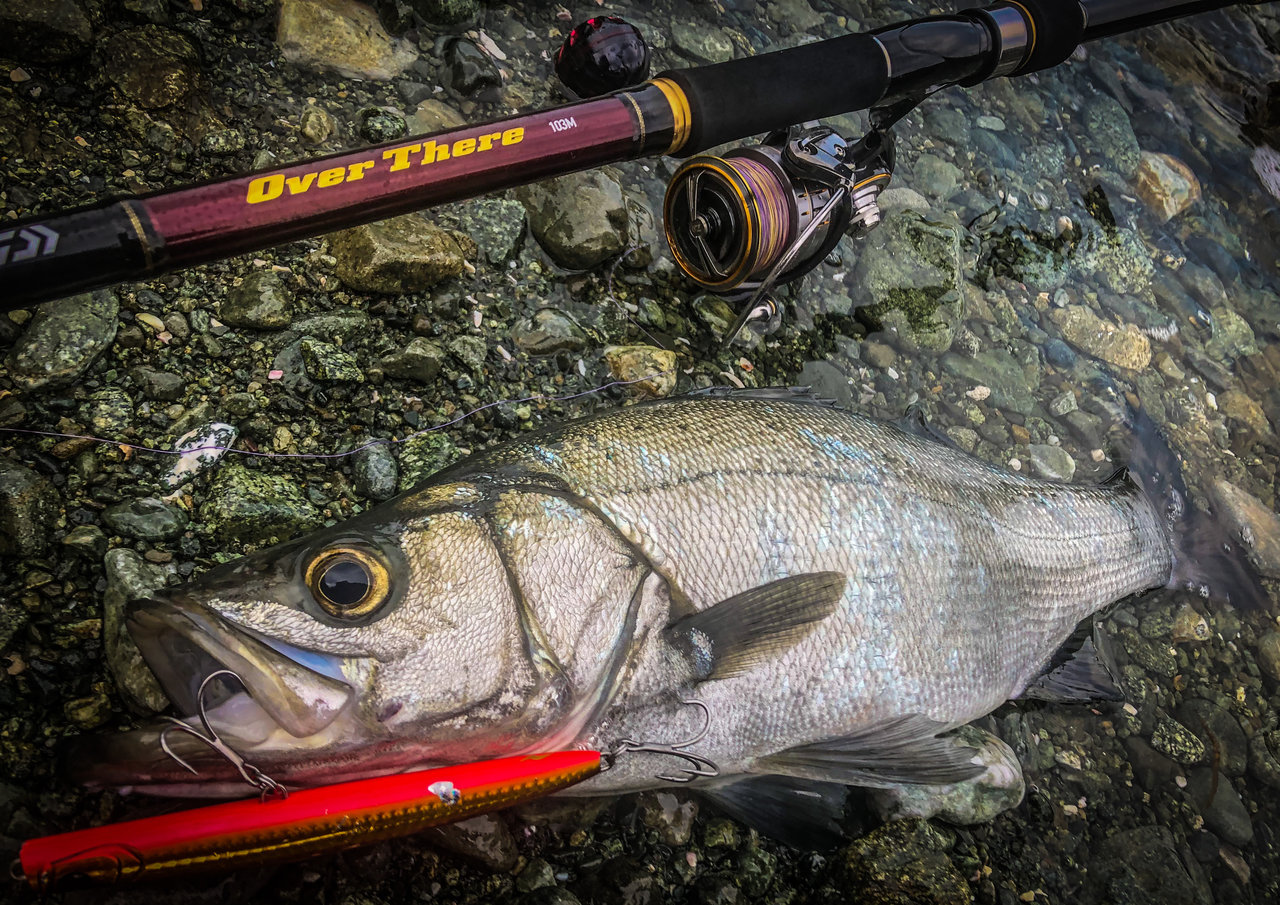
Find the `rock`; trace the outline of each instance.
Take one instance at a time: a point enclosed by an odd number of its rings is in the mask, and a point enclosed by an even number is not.
[[[400,468],[400,474],[397,491],[402,493],[411,489],[457,459],[461,453],[446,434],[439,432],[428,432],[409,437],[400,447],[398,460]]]
[[[1260,668],[1268,677],[1275,681],[1280,682],[1280,632],[1272,631],[1266,633],[1259,639],[1257,647],[1257,660]]]
[[[388,80],[401,74],[417,57],[416,47],[409,41],[389,36],[380,23],[374,8],[354,0],[281,0],[275,38],[285,59],[296,65],[319,70],[327,69],[349,77]]]
[[[706,821],[702,829],[701,842],[703,848],[709,850],[722,849],[735,850],[741,845],[741,838],[738,827],[733,821],[722,817],[715,817]]]
[[[1096,157],[1105,161],[1127,179],[1133,178],[1137,172],[1141,161],[1141,151],[1127,113],[1121,104],[1109,95],[1099,92],[1087,101],[1082,112],[1083,133],[1079,138],[1087,140],[1087,147],[1091,148]]]
[[[1246,547],[1250,560],[1263,575],[1270,578],[1280,578],[1280,517],[1270,508],[1241,488],[1224,479],[1218,479],[1213,486],[1213,496],[1220,510],[1221,517],[1229,524]]]
[[[822,15],[815,11],[807,0],[771,0],[768,7],[769,17],[773,22],[799,32],[804,32],[821,25],[824,21]]]
[[[465,119],[455,110],[444,102],[436,99],[428,99],[420,102],[407,121],[410,131],[414,134],[426,134],[456,128],[465,124]]]
[[[555,886],[555,872],[553,867],[544,859],[536,857],[529,860],[516,877],[516,889],[524,894],[537,889]]]
[[[480,863],[487,869],[494,872],[508,873],[515,867],[518,855],[514,838],[501,818],[494,814],[485,814],[448,824],[429,828],[423,832],[423,837],[435,844]]]
[[[1184,601],[1177,607],[1170,630],[1169,636],[1175,643],[1194,642],[1202,642],[1208,640],[1212,634],[1206,619],[1189,604]]]
[[[243,150],[245,145],[245,138],[242,132],[232,129],[219,129],[208,133],[201,140],[200,147],[203,152],[215,156],[228,156]]]
[[[1258,349],[1254,333],[1248,322],[1226,306],[1219,306],[1211,309],[1210,314],[1212,318],[1213,334],[1205,346],[1206,353],[1220,361],[1233,361],[1240,357],[1258,354]]]
[[[354,474],[354,484],[357,492],[365,497],[378,501],[386,500],[396,493],[399,474],[399,468],[388,443],[376,443],[359,451],[353,456]]]
[[[912,166],[916,178],[915,183],[925,195],[943,202],[954,193],[962,175],[960,169],[953,164],[935,155],[929,154],[920,154]]]
[[[1059,446],[1044,444],[1031,444],[1029,448],[1031,469],[1034,473],[1041,477],[1066,483],[1071,481],[1076,467],[1074,460],[1068,452]]]
[[[683,56],[696,64],[702,64],[723,62],[734,58],[734,44],[722,28],[713,27],[702,21],[694,22],[676,16],[671,23],[671,43]]]
[[[1261,405],[1241,390],[1232,388],[1217,397],[1218,408],[1229,418],[1243,425],[1256,434],[1265,437],[1272,433],[1271,425]]]
[[[1206,755],[1206,749],[1202,742],[1188,729],[1169,717],[1162,714],[1157,716],[1156,725],[1151,738],[1151,745],[1157,751],[1184,765],[1192,765],[1204,762]]]
[[[916,190],[906,186],[893,186],[882,191],[877,200],[880,208],[886,219],[891,219],[892,215],[900,211],[910,210],[923,215],[928,215],[931,209],[930,201]]]
[[[6,360],[9,375],[18,385],[27,390],[66,386],[84,374],[115,337],[119,304],[115,295],[106,289],[53,301],[42,305],[11,349]]]
[[[355,356],[340,349],[335,345],[309,337],[303,337],[299,346],[308,377],[314,380],[328,382],[352,382],[359,383],[364,381],[364,375]]]
[[[472,373],[482,372],[488,351],[488,344],[479,336],[463,335],[454,338],[448,344],[448,351]]]
[[[109,720],[111,716],[111,705],[105,694],[95,692],[95,694],[67,701],[63,709],[64,714],[68,720],[85,730],[89,730],[99,727]]]
[[[833,855],[830,864],[833,883],[852,901],[874,902],[878,905],[970,905],[972,898],[967,884],[947,855],[954,841],[924,820],[908,819],[885,824]]]
[[[698,812],[697,802],[666,791],[641,792],[637,799],[636,804],[640,819],[643,824],[656,832],[659,839],[666,845],[677,846],[686,845],[691,837],[693,824]]]
[[[524,208],[519,202],[508,198],[482,198],[435,209],[434,213],[441,224],[455,229],[472,238],[487,261],[492,264],[502,264],[516,256],[524,230],[526,216]]]
[[[334,132],[337,125],[333,117],[326,110],[309,103],[302,111],[299,118],[299,130],[304,138],[311,144],[320,144],[327,140]]]
[[[576,353],[586,349],[589,341],[584,331],[570,316],[554,308],[540,308],[530,320],[519,325],[512,333],[517,346],[532,355],[549,355],[564,351]]]
[[[95,525],[80,525],[70,530],[62,540],[64,546],[79,555],[95,561],[103,557],[107,549],[108,541],[103,531]]]
[[[868,340],[861,345],[861,356],[866,363],[880,370],[886,370],[896,364],[897,354],[891,346],[872,340]]]
[[[313,337],[337,343],[344,343],[356,337],[369,329],[371,322],[369,315],[362,311],[347,309],[317,315],[295,322],[293,328],[300,335]]]
[[[502,85],[502,77],[495,60],[487,53],[470,40],[459,37],[453,37],[446,40],[442,54],[446,72],[444,83],[458,99],[497,100],[498,92]]]
[[[200,77],[200,51],[187,35],[160,25],[149,24],[120,31],[108,41],[103,51],[103,71],[128,99],[145,109],[158,109],[180,103],[198,86]]]
[[[1247,769],[1249,743],[1236,717],[1228,710],[1202,698],[1190,698],[1178,709],[1177,716],[1180,723],[1193,731],[1213,754],[1213,767],[1230,777],[1242,777]]]
[[[481,5],[475,0],[410,0],[409,5],[422,14],[422,18],[435,25],[460,25],[473,19],[480,14]]]
[[[1111,364],[1133,370],[1145,370],[1151,362],[1151,351],[1149,339],[1136,327],[1128,323],[1122,328],[1100,318],[1088,307],[1081,305],[1071,305],[1064,308],[1050,310],[1049,317],[1060,327],[1065,340],[1088,355]]]
[[[1050,413],[1057,417],[1061,417],[1077,410],[1077,403],[1075,395],[1072,391],[1066,390],[1053,399],[1048,405],[1048,409]]]
[[[1253,839],[1253,829],[1249,812],[1228,778],[1217,775],[1213,768],[1203,767],[1188,772],[1186,792],[1199,809],[1209,830],[1231,844],[1241,848]]]
[[[989,402],[998,408],[1026,416],[1032,414],[1036,408],[1036,401],[1020,364],[1006,349],[999,348],[981,352],[972,358],[953,352],[946,353],[942,360],[943,371],[966,382],[969,386],[987,386],[990,390]]]
[[[0,0],[0,56],[23,62],[50,63],[85,54],[92,39],[92,30],[89,20],[80,4],[74,0],[44,0],[34,3],[23,0]]]
[[[135,418],[135,411],[132,399],[127,392],[117,387],[106,387],[89,395],[84,411],[92,431],[99,435],[119,434],[131,426]]]
[[[274,271],[262,270],[251,274],[228,292],[221,305],[219,316],[224,323],[234,327],[273,330],[288,326],[291,322],[292,292]]]
[[[613,377],[645,395],[657,397],[669,396],[675,391],[677,381],[675,352],[644,345],[625,346],[609,346],[604,349],[602,355]]]
[[[425,382],[431,381],[439,374],[445,359],[445,352],[438,344],[424,337],[416,337],[401,350],[383,357],[379,362],[380,366],[388,376]]]
[[[1185,163],[1171,155],[1143,150],[1134,185],[1136,193],[1162,223],[1181,213],[1201,198],[1200,185],[1195,175]]]
[[[28,557],[40,556],[46,549],[52,532],[60,514],[61,500],[53,485],[46,479],[30,469],[7,458],[0,457],[0,555]]]
[[[474,242],[460,233],[445,230],[417,214],[409,214],[341,231],[330,236],[330,251],[337,260],[336,273],[343,283],[354,289],[367,292],[395,293],[416,292],[463,273],[468,258],[474,258],[478,251]]]
[[[371,107],[361,110],[357,115],[357,133],[369,143],[380,144],[394,141],[407,133],[407,122],[398,112],[378,107]]]
[[[828,361],[805,361],[797,382],[799,386],[808,386],[817,397],[833,399],[844,408],[854,408],[854,392],[849,377],[835,365]]]
[[[1199,889],[1185,868],[1170,830],[1161,826],[1146,826],[1130,830],[1122,830],[1102,839],[1095,847],[1082,901],[1108,902],[1112,905],[1212,905],[1213,899]]]
[[[181,375],[155,370],[142,365],[129,370],[130,377],[145,399],[156,401],[174,401],[181,397],[186,384],[184,379]]]
[[[136,712],[147,714],[165,709],[169,703],[156,678],[147,666],[126,627],[126,608],[130,601],[148,597],[165,585],[165,574],[161,569],[146,562],[140,554],[128,548],[116,548],[105,554],[104,563],[107,584],[103,596],[103,631],[106,660],[116,686],[128,706]]]
[[[553,179],[518,189],[517,196],[526,209],[531,232],[540,245],[557,265],[572,270],[590,269],[617,256],[626,248],[628,240],[628,213],[622,189],[616,178],[602,169]]]
[[[1155,272],[1150,254],[1139,236],[1132,230],[1118,227],[1110,230],[1105,236],[1100,236],[1092,246],[1079,250],[1068,260],[1085,274],[1099,280],[1115,294],[1143,295],[1151,285]]]
[[[883,819],[923,818],[937,817],[954,825],[972,825],[988,823],[1000,814],[1019,805],[1025,793],[1025,783],[1017,756],[1007,744],[991,733],[970,725],[958,728],[948,736],[961,746],[974,749],[974,757],[986,770],[970,780],[944,784],[906,783],[869,792],[878,812]]]
[[[216,463],[235,442],[239,432],[233,425],[221,422],[211,422],[199,426],[186,433],[175,442],[175,449],[181,453],[176,462],[162,480],[162,484],[169,490],[175,489]],[[228,405],[231,396],[223,404]]]
[[[112,531],[130,538],[148,541],[168,540],[178,537],[186,529],[189,520],[185,512],[175,505],[153,497],[128,500],[108,507],[103,513],[103,520]]]
[[[288,477],[252,470],[239,463],[228,463],[222,467],[212,481],[205,501],[199,510],[199,518],[208,531],[223,542],[254,543],[296,537],[318,526],[321,517],[301,491]]]

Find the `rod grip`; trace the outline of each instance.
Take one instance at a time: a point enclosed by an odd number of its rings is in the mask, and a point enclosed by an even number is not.
[[[671,153],[684,158],[717,145],[802,122],[868,108],[883,96],[889,84],[888,60],[879,42],[870,34],[852,34],[792,48],[697,68],[663,72],[659,77],[676,82],[688,102],[690,127],[688,139]]]

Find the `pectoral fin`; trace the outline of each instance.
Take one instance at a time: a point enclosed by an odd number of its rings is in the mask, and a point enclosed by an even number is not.
[[[693,667],[695,682],[742,675],[761,663],[776,659],[810,633],[816,624],[834,612],[844,592],[846,577],[838,572],[817,572],[788,577],[751,589],[677,621],[666,629],[667,640],[686,655]]]
[[[945,726],[920,714],[911,714],[878,724],[850,735],[796,747],[759,759],[752,767],[753,773],[773,773],[874,788],[883,788],[902,783],[942,784],[963,781],[982,773],[984,768],[974,762],[974,751],[938,734]]]
[[[758,776],[710,787],[699,787],[699,791],[735,819],[784,844],[803,850],[829,850],[844,841],[840,823],[849,789],[842,785],[784,776]]]

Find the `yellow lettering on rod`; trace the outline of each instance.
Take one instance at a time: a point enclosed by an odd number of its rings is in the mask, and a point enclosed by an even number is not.
[[[317,183],[318,187],[325,188],[340,184],[344,181],[346,170],[345,166],[323,170],[319,175]]]
[[[422,156],[420,164],[423,165],[449,159],[450,154],[448,145],[438,145],[434,139],[425,143],[422,147]]]
[[[522,141],[524,136],[524,131],[523,127],[515,127],[504,131],[501,136],[501,143],[504,145],[510,145],[518,143]]]
[[[287,177],[285,180],[291,194],[300,194],[307,191],[316,178],[316,172],[308,173],[301,177]]]
[[[482,151],[487,151],[491,149],[492,145],[495,140],[500,140],[501,136],[501,132],[496,132],[478,137],[479,144],[477,150]]]
[[[414,144],[401,147],[388,149],[382,153],[383,158],[394,160],[389,170],[396,171],[408,168],[410,166],[409,159],[409,155],[418,152],[422,148],[421,144]]]
[[[253,179],[248,186],[246,198],[247,203],[253,204],[276,199],[283,193],[284,185],[284,176],[279,173]]]
[[[466,139],[462,139],[454,143],[452,147],[452,151],[455,157],[465,156],[470,154],[476,149],[476,140],[471,137]]]
[[[375,165],[376,161],[372,160],[368,160],[349,165],[346,180],[348,182],[362,179],[366,170]]]

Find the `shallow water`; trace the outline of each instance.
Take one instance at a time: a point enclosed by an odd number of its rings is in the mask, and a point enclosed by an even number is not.
[[[657,210],[673,161],[634,161],[609,170],[630,201],[633,221],[605,263],[577,273],[557,267],[527,231],[512,239],[520,208],[459,206],[438,217],[482,242],[472,272],[417,292],[379,294],[347,289],[322,238],[119,288],[114,337],[84,376],[62,388],[27,389],[0,371],[0,425],[109,436],[133,446],[171,446],[177,434],[215,420],[237,425],[241,447],[276,453],[330,453],[442,423],[488,402],[573,394],[608,383],[607,344],[653,343],[678,353],[678,389],[737,382],[750,386],[807,383],[865,412],[896,419],[914,405],[957,444],[1014,469],[1086,480],[1113,470],[1110,435],[1119,398],[1132,395],[1169,433],[1198,499],[1256,499],[1260,513],[1242,517],[1264,569],[1277,575],[1275,433],[1280,407],[1280,186],[1273,148],[1280,145],[1280,19],[1275,5],[1210,15],[1087,46],[1057,70],[933,96],[895,128],[899,159],[885,225],[865,241],[846,240],[810,277],[784,291],[782,328],[723,354],[716,352],[724,311],[673,273],[668,252],[641,212]],[[654,71],[699,62],[696,55],[756,52],[926,13],[924,4],[779,2],[574,8],[564,21],[549,4],[485,8],[463,27],[413,30],[420,68],[393,81],[358,80],[284,62],[273,39],[274,6],[249,0],[197,10],[142,3],[93,13],[84,47],[65,61],[0,60],[0,213],[20,216],[232,173],[359,144],[386,126],[368,107],[412,113],[420,90],[473,120],[559,103],[547,58],[573,20],[616,11],[641,26],[655,47]],[[1268,902],[1280,898],[1276,797],[1280,788],[1280,654],[1273,611],[1243,614],[1184,594],[1153,593],[1114,610],[1104,624],[1121,660],[1128,708],[1006,707],[987,722],[1019,752],[1029,784],[1025,802],[989,824],[901,842],[915,859],[892,870],[941,878],[928,887],[936,901]],[[105,521],[108,506],[160,494],[169,459],[96,443],[0,435],[6,458],[45,478],[57,519],[26,555],[0,558],[0,758],[0,833],[12,840],[142,813],[148,805],[78,792],[55,774],[52,751],[68,735],[131,726],[135,718],[106,665],[103,592],[152,567],[174,580],[245,551],[243,524],[219,506],[211,476],[246,464],[233,454],[173,497],[189,527]],[[821,857],[780,847],[702,809],[690,836],[626,799],[586,830],[509,827],[521,864],[496,854],[488,867],[414,841],[172,893],[176,900],[276,898],[348,901],[557,901],[553,887],[603,901],[846,901],[860,885],[909,901],[866,875],[862,849]],[[567,401],[507,402],[400,452],[401,485],[458,455],[546,422],[616,406],[636,391],[617,388]],[[297,459],[248,463],[296,499],[256,540],[347,516],[373,503],[375,482],[348,460]],[[275,272],[290,320],[341,346],[353,376],[318,379],[293,327],[224,327],[228,301],[252,274]],[[438,37],[480,28],[505,57],[496,101],[434,90],[445,79]],[[1148,166],[1192,173],[1199,199],[1166,218],[1135,174],[1145,153]],[[418,335],[446,350],[430,377],[400,378],[386,361]],[[20,347],[27,322],[0,317],[0,344]],[[882,297],[907,305],[910,314],[861,307]],[[104,565],[103,546],[133,550],[135,558]],[[864,123],[850,115],[833,123],[855,138]],[[189,36],[176,51],[164,28]]]

